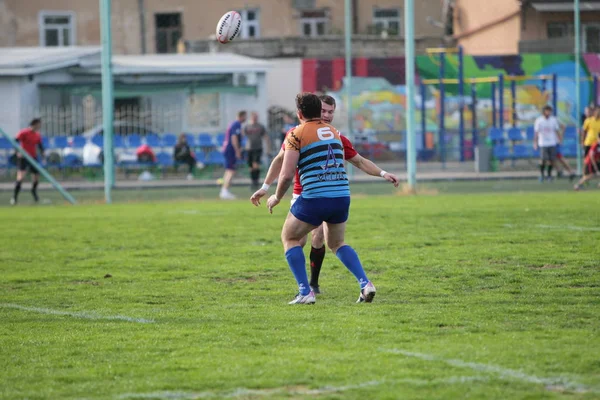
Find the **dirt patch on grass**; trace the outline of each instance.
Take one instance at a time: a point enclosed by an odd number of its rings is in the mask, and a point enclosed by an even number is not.
[[[97,281],[78,280],[74,280],[76,281],[67,282],[70,284],[75,285],[85,285],[98,286],[101,284]]]
[[[406,196],[421,195],[425,195],[434,196],[439,194],[439,191],[436,189],[429,188],[422,186],[417,186],[417,190],[413,190],[408,184],[402,184],[401,187],[394,193],[398,196]]]
[[[554,264],[545,264],[543,265],[533,265],[529,267],[536,270],[559,269],[564,267],[564,265]]]
[[[248,283],[252,283],[258,281],[257,277],[251,276],[253,277],[248,277],[228,278],[222,278],[216,277],[218,278],[213,278],[214,281],[220,283],[228,283],[230,284],[242,282]]]

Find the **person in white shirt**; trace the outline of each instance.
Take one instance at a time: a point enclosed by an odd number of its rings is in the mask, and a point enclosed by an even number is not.
[[[535,132],[533,141],[534,149],[539,149],[541,159],[540,168],[540,182],[544,182],[544,172],[546,171],[548,180],[552,180],[552,168],[556,167],[557,147],[560,143],[560,137],[561,127],[556,117],[552,116],[553,108],[548,105],[543,108],[543,115],[537,118],[534,125]]]

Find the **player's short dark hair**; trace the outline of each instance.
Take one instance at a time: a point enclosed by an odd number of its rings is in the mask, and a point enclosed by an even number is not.
[[[334,107],[334,108],[336,107],[336,103],[335,99],[332,96],[324,94],[319,96],[320,100],[324,103]]]
[[[35,118],[33,119],[32,119],[29,125],[29,126],[33,126],[41,123],[41,118]]]
[[[305,93],[299,93],[296,97],[296,108],[303,114],[304,118],[309,119],[320,118],[322,109],[321,100],[318,96],[312,93]]]
[[[548,105],[547,105],[543,107],[543,111],[553,111],[553,110],[552,106]]]
[[[240,110],[242,111],[239,111],[237,115],[238,119],[245,117],[246,117],[247,113],[245,110]]]

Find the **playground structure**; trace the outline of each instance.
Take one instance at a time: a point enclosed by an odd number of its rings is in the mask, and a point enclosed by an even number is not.
[[[456,160],[462,162],[473,159],[475,149],[482,139],[486,140],[491,138],[490,132],[494,132],[493,144],[501,144],[505,141],[531,141],[533,120],[540,114],[542,105],[551,104],[557,117],[560,111],[569,134],[566,138],[571,149],[577,140],[577,136],[571,133],[577,129],[579,120],[570,118],[565,122],[565,114],[581,115],[581,111],[560,110],[559,103],[559,80],[574,80],[570,77],[561,76],[557,74],[531,75],[510,75],[502,74],[486,77],[465,77],[464,68],[464,56],[462,48],[436,48],[426,50],[429,57],[435,60],[438,67],[438,77],[434,79],[419,79],[420,95],[420,131],[423,132],[421,146],[423,150],[437,153],[442,164],[446,162],[450,142],[458,141],[453,150],[458,150]],[[454,111],[458,118],[458,122],[455,127],[449,127],[446,120],[449,100],[454,102]],[[435,130],[428,124],[428,103],[432,94],[435,98]],[[598,75],[580,78],[580,82],[592,82],[592,94],[598,94]],[[518,98],[535,95],[534,101],[528,102],[529,109],[525,111]],[[456,68],[455,77],[448,77],[447,64],[454,61]],[[518,151],[519,158],[527,158],[536,157],[532,149],[527,152]],[[482,101],[487,103],[489,111],[477,110]],[[437,134],[436,145],[432,144],[433,131]],[[470,115],[470,127],[467,126],[466,112]],[[489,118],[478,118],[484,111]],[[433,119],[429,111],[429,123]],[[509,158],[517,157],[509,152]],[[494,151],[495,155],[506,152]],[[449,99],[449,92],[455,96]],[[530,89],[528,93],[524,93],[524,89]],[[531,107],[532,102],[537,107]]]

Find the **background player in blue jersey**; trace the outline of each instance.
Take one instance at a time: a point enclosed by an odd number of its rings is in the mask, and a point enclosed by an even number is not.
[[[315,304],[315,294],[310,288],[305,266],[305,257],[300,243],[308,233],[323,223],[327,224],[327,243],[329,247],[349,270],[353,273],[360,285],[360,295],[357,302],[372,302],[377,291],[366,275],[355,251],[344,243],[345,229],[350,203],[350,195],[348,179],[344,165],[344,152],[339,132],[332,126],[321,121],[321,99],[312,93],[301,93],[296,98],[297,115],[302,123],[288,134],[282,169],[279,178],[276,194],[269,198],[267,205],[270,212],[282,199],[292,183],[296,168],[298,168],[303,191],[290,210],[283,227],[282,237],[286,258],[298,284],[299,293],[289,304]]]
[[[242,124],[246,121],[247,115],[246,111],[238,111],[238,118],[233,122],[228,127],[223,145],[224,164],[225,170],[223,181],[223,185],[220,194],[220,199],[231,200],[235,199],[235,197],[229,190],[232,180],[235,174],[237,161],[242,158],[241,138],[242,128]]]

